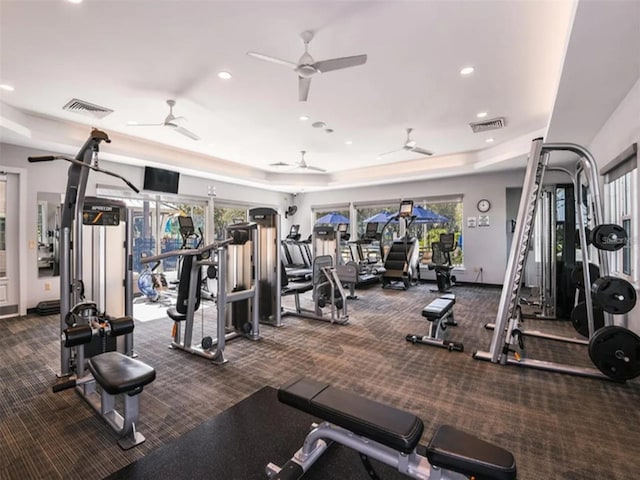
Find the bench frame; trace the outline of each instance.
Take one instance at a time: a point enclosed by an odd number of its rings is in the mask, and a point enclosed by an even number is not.
[[[136,430],[139,414],[139,393],[143,390],[141,389],[132,395],[126,392],[121,394],[124,400],[124,404],[122,413],[116,410],[115,405],[116,395],[109,394],[106,390],[102,389],[99,394],[96,388],[97,382],[91,373],[89,373],[80,379],[76,380],[76,391],[106,422],[119,436],[118,444],[123,450],[127,450],[144,442],[146,438]]]
[[[272,463],[268,464],[265,469],[268,477],[274,479],[280,474],[279,478],[296,479],[302,477],[322,455],[333,442],[339,443],[360,453],[395,468],[401,473],[411,478],[423,480],[468,480],[469,477],[459,473],[432,466],[426,458],[418,454],[415,449],[409,454],[405,454],[365,437],[357,435],[346,429],[328,422],[324,422],[319,425],[313,424],[312,429],[305,439],[303,445],[282,468]]]

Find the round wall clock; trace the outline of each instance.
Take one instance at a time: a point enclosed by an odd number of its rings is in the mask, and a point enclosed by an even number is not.
[[[489,211],[491,207],[490,201],[486,199],[482,199],[478,201],[477,206],[478,211],[482,213],[485,213]]]

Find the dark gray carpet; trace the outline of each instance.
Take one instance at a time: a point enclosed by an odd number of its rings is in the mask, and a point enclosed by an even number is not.
[[[420,315],[421,308],[437,295],[429,291],[430,285],[421,285],[405,292],[371,288],[360,292],[360,299],[351,303],[351,325],[341,326],[287,316],[285,328],[261,327],[262,341],[234,340],[227,347],[228,364],[218,368],[202,358],[165,348],[170,339],[171,321],[162,319],[137,324],[135,344],[141,359],[157,368],[157,380],[142,392],[140,431],[148,438],[145,444],[125,452],[118,449],[115,435],[73,391],[51,393],[59,360],[58,317],[31,317],[0,321],[0,479],[48,478],[101,479],[179,437],[267,385],[276,387],[296,375],[308,375],[419,415],[425,421],[424,443],[443,422],[469,431],[511,450],[517,459],[521,479],[584,479],[589,478],[632,479],[639,465],[640,449],[638,442],[640,384],[637,380],[624,385],[539,371],[497,366],[471,359],[473,348],[486,349],[491,339],[483,324],[494,321],[500,291],[477,287],[457,287],[456,317],[460,325],[449,332],[450,337],[465,344],[465,353],[451,353],[443,349],[409,344],[404,339],[407,333],[426,333],[428,327]],[[527,347],[531,357],[589,365],[585,347],[528,339]],[[572,334],[572,329],[564,322],[534,321],[534,327]],[[214,331],[212,321],[205,319],[205,333]],[[215,309],[209,308],[206,317],[211,317]],[[241,439],[229,438],[229,446]],[[200,315],[195,330],[200,332]]]

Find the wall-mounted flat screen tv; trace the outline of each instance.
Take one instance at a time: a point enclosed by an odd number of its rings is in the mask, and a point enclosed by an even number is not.
[[[167,193],[178,194],[179,178],[180,173],[167,170],[146,166],[144,173],[144,180],[143,189],[148,190]]]

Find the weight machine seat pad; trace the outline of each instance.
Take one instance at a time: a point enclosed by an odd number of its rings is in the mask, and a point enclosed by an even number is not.
[[[517,471],[514,457],[510,452],[451,426],[443,425],[437,431],[427,447],[427,458],[432,465],[464,474],[482,480],[515,480]]]
[[[153,382],[156,376],[156,372],[154,368],[142,362],[115,351],[110,351],[91,357],[88,361],[88,367],[95,379],[107,393],[114,395],[131,392]]]
[[[169,307],[166,312],[169,317],[173,320],[178,322],[186,320],[187,315],[178,312],[175,307]]]
[[[296,379],[279,389],[278,397],[281,402],[299,409],[305,412],[346,429],[357,435],[365,437],[403,453],[411,453],[416,447],[421,437],[424,427],[422,420],[412,414],[330,386],[329,384],[302,377]]]
[[[294,283],[289,283],[285,286],[281,288],[281,295],[285,296],[288,295],[304,293],[309,291],[313,289],[312,283],[308,282],[305,283],[301,282],[297,283],[293,282]]]
[[[427,318],[430,322],[441,318],[450,311],[455,303],[455,300],[447,298],[439,298],[434,300],[429,304],[423,308],[422,312],[422,316]]]

